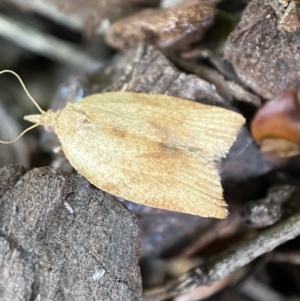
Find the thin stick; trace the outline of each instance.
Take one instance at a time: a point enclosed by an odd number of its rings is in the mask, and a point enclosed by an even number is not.
[[[234,271],[241,267],[246,265],[258,257],[273,250],[275,248],[289,240],[290,240],[300,235],[300,214],[298,211],[297,213],[278,224],[261,232],[255,237],[249,240],[243,242],[229,250],[226,251],[218,256],[207,261],[205,266],[199,266],[192,269],[174,281],[166,285],[165,287],[146,292],[143,301],[159,301],[172,298],[182,294],[199,286],[205,285],[209,285],[227,276]]]
[[[261,282],[258,281],[253,278],[251,278],[242,286],[241,291],[241,292],[252,300],[259,301],[290,301],[294,300],[295,301],[295,299],[286,297],[287,296],[282,295],[277,291]]]
[[[42,33],[27,25],[16,21],[0,14],[0,36],[10,40],[21,47],[55,60],[75,66],[81,70],[90,71],[95,71],[103,65],[100,61],[94,59],[70,43],[58,39],[52,36]]]
[[[14,75],[19,81],[25,92],[29,98],[33,103],[41,114],[43,114],[45,113],[37,103],[31,95],[27,89],[24,83],[18,74],[11,70],[4,70],[0,72],[0,75],[6,73],[10,73]]]

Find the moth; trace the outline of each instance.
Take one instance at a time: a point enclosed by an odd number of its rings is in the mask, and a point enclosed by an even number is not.
[[[226,204],[223,199],[223,193],[215,161],[226,155],[245,119],[238,113],[218,107],[203,104],[166,95],[157,95],[129,92],[112,92],[97,94],[87,97],[76,103],[70,103],[64,108],[55,112],[42,110],[30,95],[19,77],[11,71],[5,70],[0,73],[9,72],[17,76],[27,94],[39,110],[41,114],[24,116],[24,119],[35,124],[26,130],[41,125],[52,126],[60,141],[64,154],[74,168],[95,186],[109,193],[137,203],[158,208],[208,217],[225,218],[227,215]]]

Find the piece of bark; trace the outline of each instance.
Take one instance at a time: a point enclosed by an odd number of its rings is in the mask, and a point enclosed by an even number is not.
[[[287,201],[295,190],[295,187],[288,185],[279,185],[271,187],[268,192],[265,198],[253,201],[247,202],[244,207],[241,213],[243,220],[247,223],[252,227],[257,228],[262,228],[273,225],[276,222],[281,218],[284,211],[282,208],[283,203]]]
[[[187,74],[181,71],[163,55],[163,53],[151,47],[143,47],[141,49],[140,58],[135,63],[132,68],[132,72],[127,78],[123,85],[126,91],[130,91],[155,94],[165,94],[181,98],[193,100],[212,105],[217,104],[220,106],[229,107],[215,89],[214,85],[192,74]]]
[[[121,204],[111,196],[97,189],[81,176],[55,171],[50,168],[41,168],[32,170],[26,173],[19,167],[11,166],[0,170],[1,178],[0,189],[2,193],[0,201],[0,227],[1,231],[0,248],[0,300],[52,300],[83,300],[141,300],[141,281],[138,264],[139,245],[137,240],[138,228],[133,215]]]
[[[200,1],[196,0],[189,0],[167,8],[144,10],[138,13],[118,21],[109,26],[105,32],[105,39],[107,43],[113,47],[120,49],[125,49],[135,47],[141,43],[147,43],[153,45],[158,48],[164,50],[170,49],[178,51],[189,49],[190,45],[194,42],[199,42],[209,27],[213,24],[215,12],[214,8],[210,1],[204,0]]]
[[[296,86],[300,83],[300,65],[299,56],[300,38],[298,32],[289,33],[278,30],[277,27],[280,18],[276,13],[274,9],[267,1],[252,0],[244,12],[241,21],[229,37],[224,50],[225,56],[233,65],[242,82],[256,92],[257,94],[266,99],[270,99],[281,93],[289,87]]]

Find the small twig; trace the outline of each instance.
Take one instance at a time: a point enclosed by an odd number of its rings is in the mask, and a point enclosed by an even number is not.
[[[151,291],[145,293],[144,301],[158,301],[174,297],[202,285],[210,285],[216,281],[220,280],[239,268],[248,264],[258,257],[273,250],[275,248],[289,240],[290,240],[300,235],[300,214],[298,211],[297,213],[278,224],[261,232],[256,236],[243,242],[236,246],[222,253],[217,257],[210,259],[203,265],[192,269],[174,281],[162,288]]]
[[[59,4],[54,1],[34,0],[7,0],[7,2],[11,3],[17,7],[25,9],[23,10],[34,12],[47,18],[58,24],[60,24],[73,30],[82,31],[84,24],[83,20],[74,13],[69,13],[59,8]]]
[[[240,217],[240,213],[234,212],[231,211],[230,215],[227,219],[221,220],[214,220],[201,230],[202,232],[201,236],[197,235],[197,239],[193,240],[191,244],[180,252],[179,256],[186,258],[194,256],[202,249],[214,241],[219,238],[225,238],[236,233],[237,229],[241,229],[242,222]]]
[[[300,256],[299,252],[290,252],[286,253],[274,252],[270,258],[269,261],[280,263],[287,263],[295,265],[300,265]]]
[[[292,301],[292,299],[289,299],[279,293],[266,285],[252,278],[247,281],[245,285],[241,288],[241,291],[247,296],[256,301]]]
[[[0,14],[0,36],[4,37],[19,45],[19,46],[52,59],[78,67],[86,71],[93,71],[102,66],[102,63],[92,58],[78,48],[71,44],[46,34],[40,32],[25,24],[16,21]]]
[[[240,85],[232,81],[226,79],[218,72],[210,68],[203,65],[198,65],[190,62],[184,59],[177,57],[172,59],[177,66],[195,74],[204,79],[212,84],[214,84],[217,90],[221,96],[225,97],[230,100],[236,99],[244,102],[249,103],[257,107],[261,107],[261,102],[259,98],[245,89]]]

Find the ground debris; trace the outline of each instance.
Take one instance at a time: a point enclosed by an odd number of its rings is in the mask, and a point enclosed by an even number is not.
[[[24,174],[24,170],[17,166],[2,168],[1,173],[0,225],[1,231],[0,247],[1,251],[0,288],[0,299],[8,301],[13,300],[26,300],[30,297],[34,300],[84,300],[89,296],[89,300],[141,300],[141,280],[138,265],[139,244],[137,240],[138,230],[134,217],[126,208],[111,196],[102,192],[91,185],[81,175],[72,175],[54,170],[46,167],[32,170]]]

